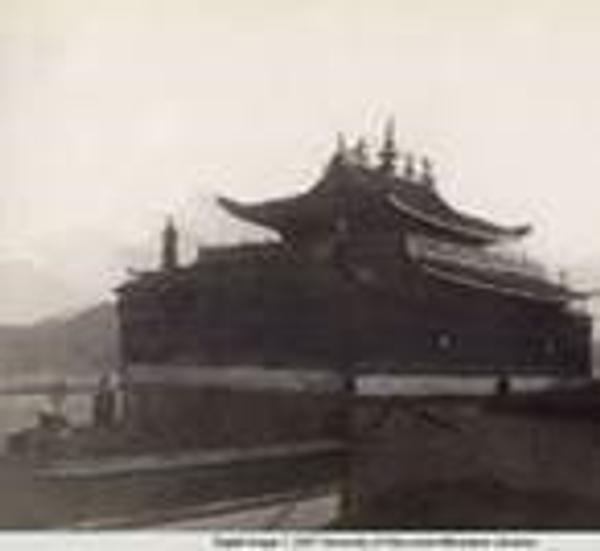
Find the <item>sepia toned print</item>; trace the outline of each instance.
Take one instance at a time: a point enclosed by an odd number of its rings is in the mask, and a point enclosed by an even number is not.
[[[451,7],[424,2],[196,2],[26,1],[0,5],[1,143],[0,188],[0,426],[2,435],[0,526],[7,529],[115,530],[316,529],[322,530],[597,529],[600,498],[595,320],[598,283],[596,156],[600,80],[589,70],[596,48],[596,8],[584,2],[566,8],[554,2],[456,3]]]

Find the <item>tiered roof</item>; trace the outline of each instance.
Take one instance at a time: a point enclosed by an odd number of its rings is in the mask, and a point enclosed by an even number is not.
[[[377,166],[368,166],[363,142],[359,141],[354,151],[348,151],[342,141],[320,180],[306,192],[295,196],[251,204],[220,197],[219,203],[231,213],[243,219],[276,230],[285,238],[300,238],[307,235],[339,229],[341,221],[345,228],[359,226],[370,231],[403,229],[410,234],[422,234],[467,246],[474,251],[481,247],[521,238],[531,231],[530,225],[504,226],[463,212],[449,205],[440,195],[428,161],[422,162],[422,169],[418,175],[411,155],[406,156],[403,173],[397,174],[395,168],[397,153],[389,130],[380,153],[381,163]],[[515,270],[514,265],[506,269],[491,262],[483,262],[481,266],[468,266],[457,258],[452,262],[440,262],[429,257],[418,260],[428,275],[446,283],[547,302],[563,302],[573,298],[581,298],[582,294],[572,292],[563,285],[552,281],[542,274],[533,274],[525,270]]]
[[[243,219],[275,230],[286,236],[301,234],[334,226],[341,217],[350,222],[368,218],[373,229],[379,224],[397,225],[404,224],[449,237],[456,240],[476,244],[489,244],[526,235],[531,229],[529,225],[503,226],[462,212],[449,205],[439,194],[427,163],[426,170],[418,177],[409,156],[403,174],[396,174],[389,158],[391,153],[388,142],[383,152],[387,164],[370,167],[358,155],[341,150],[337,151],[321,179],[305,193],[290,197],[249,204],[226,198],[219,198],[220,204],[231,213]]]

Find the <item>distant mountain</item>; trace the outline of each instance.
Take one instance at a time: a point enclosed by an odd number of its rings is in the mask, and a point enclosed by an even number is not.
[[[77,375],[94,375],[115,367],[118,361],[118,335],[117,320],[114,303],[102,303],[70,317],[49,319],[27,326],[0,326],[0,376],[4,378],[30,377],[38,374]]]
[[[96,374],[116,366],[118,362],[118,333],[115,306],[107,301],[73,315],[66,314],[94,301],[94,297],[111,296],[113,288],[125,279],[127,268],[145,269],[158,267],[160,253],[160,239],[165,219],[154,214],[139,232],[123,230],[118,236],[109,230],[92,232],[88,229],[49,235],[27,251],[27,255],[0,259],[0,377],[27,377],[39,374]],[[190,263],[196,258],[199,246],[272,238],[269,232],[237,220],[223,211],[211,196],[199,194],[173,209],[174,218],[180,233],[180,250],[183,263]]]

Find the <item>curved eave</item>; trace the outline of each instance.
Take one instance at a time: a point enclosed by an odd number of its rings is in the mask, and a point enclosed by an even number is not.
[[[506,240],[518,239],[528,234],[531,230],[531,226],[527,225],[519,226],[511,228],[491,227],[489,229],[466,224],[458,222],[455,223],[427,213],[422,210],[415,207],[402,200],[397,194],[391,192],[386,195],[387,202],[395,209],[404,215],[437,229],[450,232],[456,235],[463,236],[468,239],[478,241],[484,243],[491,243]]]
[[[547,290],[543,292],[535,292],[530,290],[508,285],[498,284],[488,281],[484,281],[474,276],[463,274],[457,274],[450,270],[425,264],[422,264],[422,269],[428,274],[436,279],[449,283],[481,291],[491,292],[506,296],[529,300],[540,303],[553,304],[563,304],[572,300],[586,297],[581,293],[575,292],[567,289],[557,288],[551,291]]]
[[[331,224],[335,216],[333,203],[330,198],[318,198],[311,192],[284,199],[274,200],[256,204],[246,204],[222,197],[217,198],[218,203],[229,213],[243,220],[269,228],[283,234],[287,234],[308,228],[320,227],[324,225]]]
[[[337,207],[354,203],[358,200],[377,199],[375,204],[384,205],[406,218],[466,240],[482,244],[489,244],[525,237],[531,230],[531,226],[501,227],[458,212],[445,204],[442,199],[430,193],[418,195],[412,199],[403,197],[399,190],[384,191],[372,182],[356,187],[326,188],[323,183],[306,193],[292,197],[255,204],[246,204],[224,197],[217,197],[218,204],[235,217],[282,232],[291,228],[324,223],[332,216]],[[346,195],[337,196],[348,192],[354,199],[348,203]],[[419,205],[419,198],[431,207]]]
[[[270,228],[278,228],[276,220],[281,217],[283,203],[276,201],[258,205],[250,205],[242,203],[221,196],[217,198],[217,203],[228,212],[234,216],[243,220],[264,226]]]

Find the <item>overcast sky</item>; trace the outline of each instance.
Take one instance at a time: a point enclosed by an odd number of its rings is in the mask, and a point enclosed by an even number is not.
[[[506,224],[532,222],[537,230],[529,245],[552,264],[576,265],[591,262],[600,254],[600,60],[600,9],[593,1],[503,1],[263,0],[164,0],[0,0],[0,321],[21,321],[108,297],[129,264],[154,251],[154,238],[169,211],[179,214],[197,237],[209,242],[228,233],[228,225],[207,215],[206,198],[216,192],[248,200],[293,193],[312,184],[333,150],[336,132],[343,131],[352,139],[363,134],[375,148],[387,116],[395,116],[399,147],[434,157],[441,192],[456,205]]]

